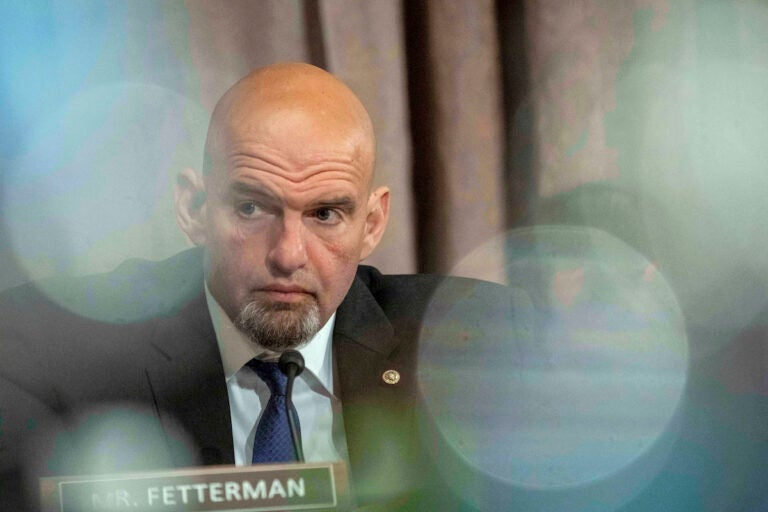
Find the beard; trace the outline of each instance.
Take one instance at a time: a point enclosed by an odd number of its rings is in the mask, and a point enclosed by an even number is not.
[[[307,344],[320,328],[320,314],[317,302],[313,300],[300,303],[287,303],[273,302],[263,299],[257,299],[242,307],[234,322],[236,327],[258,345],[266,349],[276,352],[299,348]]]

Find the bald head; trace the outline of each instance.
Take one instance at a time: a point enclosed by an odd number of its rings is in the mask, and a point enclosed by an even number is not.
[[[361,165],[368,173],[366,180],[369,184],[372,176],[375,148],[375,140],[371,120],[365,108],[356,96],[345,84],[329,73],[317,67],[304,63],[282,63],[258,69],[243,78],[228,90],[216,105],[212,116],[206,143],[206,159],[203,172],[208,175],[226,155],[228,145],[245,137],[267,141],[290,132],[309,154],[325,142],[348,145]]]

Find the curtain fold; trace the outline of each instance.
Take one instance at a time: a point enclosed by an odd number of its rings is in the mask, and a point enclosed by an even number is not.
[[[493,1],[468,2],[452,0],[425,1],[422,8],[424,39],[412,43],[425,45],[419,50],[418,59],[411,67],[421,67],[423,61],[428,61],[421,70],[415,70],[413,79],[423,81],[421,89],[425,101],[418,97],[410,103],[415,110],[421,110],[418,118],[423,125],[419,129],[421,134],[432,139],[422,147],[416,146],[416,151],[424,151],[413,171],[413,181],[423,201],[420,210],[422,228],[421,263],[425,269],[449,273],[468,254],[504,229],[503,156],[503,115],[500,86],[499,56]],[[502,266],[502,256],[495,249],[487,250],[477,265],[462,265],[462,274],[477,277],[492,277],[487,273]]]

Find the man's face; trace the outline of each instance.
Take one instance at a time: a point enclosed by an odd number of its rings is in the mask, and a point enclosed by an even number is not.
[[[253,122],[242,121],[226,130],[212,161],[212,170],[205,178],[207,197],[205,209],[205,244],[208,249],[208,284],[212,294],[234,322],[261,345],[276,351],[303,344],[328,320],[345,296],[355,275],[357,264],[372,248],[365,243],[370,206],[369,193],[372,156],[355,129],[321,122],[318,116],[301,111],[278,110],[274,115],[261,115]]]

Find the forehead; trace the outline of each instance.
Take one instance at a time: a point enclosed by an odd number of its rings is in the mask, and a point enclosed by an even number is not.
[[[314,187],[328,188],[333,186],[362,191],[368,188],[372,172],[372,156],[366,145],[364,134],[358,127],[331,117],[325,112],[308,112],[301,110],[281,109],[241,119],[236,123],[230,123],[222,131],[212,157],[212,168],[217,180],[256,182],[271,188],[288,188],[295,191],[306,191]]]
[[[299,163],[306,163],[328,158],[343,160],[363,167],[368,149],[364,135],[360,127],[351,122],[336,117],[324,110],[310,111],[303,109],[277,109],[255,115],[227,127],[223,146],[229,150],[244,149],[251,146],[278,153]]]
[[[234,86],[220,101],[213,114],[206,148],[208,168],[214,173],[228,175],[234,171],[244,172],[249,169],[263,173],[274,172],[275,176],[289,181],[300,182],[326,167],[333,168],[334,174],[349,173],[349,179],[370,186],[375,150],[375,141],[369,116],[360,102],[348,88],[329,74],[306,66],[278,66],[253,73]]]

